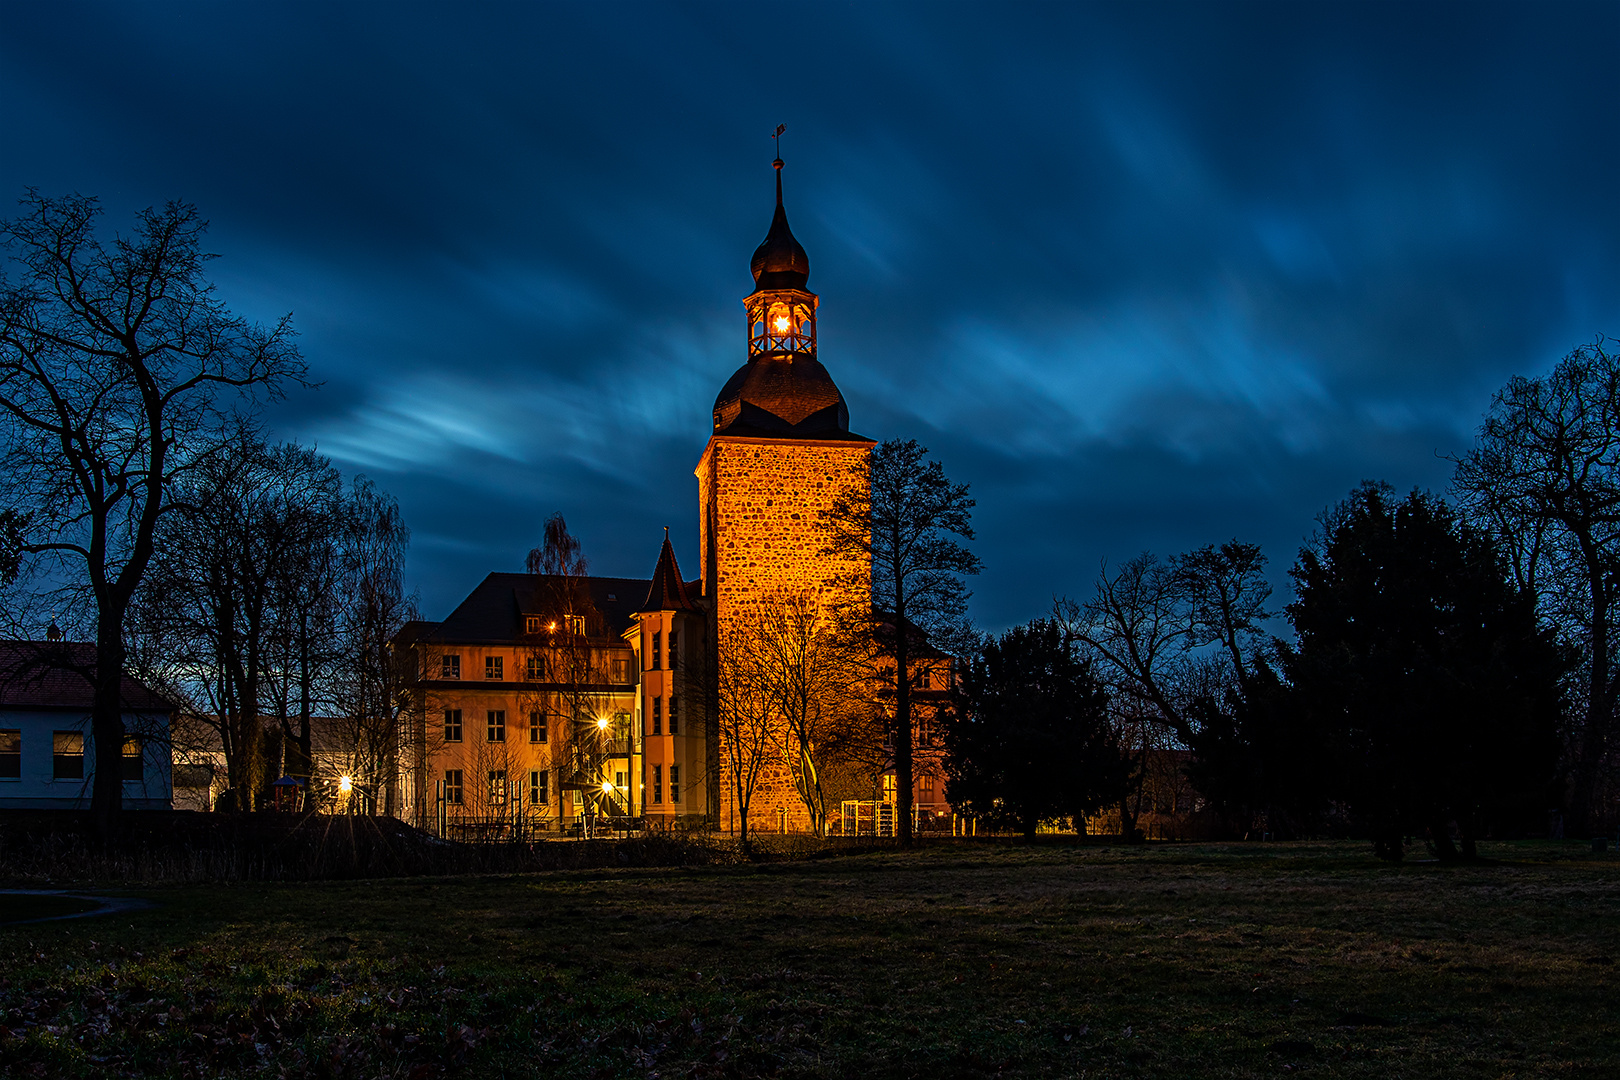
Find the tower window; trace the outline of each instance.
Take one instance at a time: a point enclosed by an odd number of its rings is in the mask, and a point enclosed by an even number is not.
[[[669,670],[676,670],[677,666],[678,646],[678,631],[673,629],[669,631],[667,647],[667,666]]]
[[[662,778],[662,766],[658,764],[654,764],[652,768],[653,772],[652,793],[652,803],[661,805],[663,801]]]
[[[670,736],[679,734],[678,698],[672,694],[668,697],[668,728]]]
[[[679,785],[680,769],[679,765],[671,764],[669,770],[670,802],[677,805],[680,801],[680,792]]]
[[[662,734],[662,700],[659,696],[652,699],[652,735],[657,736]]]
[[[660,632],[654,632],[651,641],[651,670],[660,670],[660,658],[661,636]]]

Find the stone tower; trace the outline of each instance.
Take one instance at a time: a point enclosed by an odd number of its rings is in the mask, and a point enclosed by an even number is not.
[[[863,468],[874,441],[850,432],[846,402],[817,355],[817,296],[808,291],[809,259],[789,228],[782,195],[782,160],[776,159],[776,208],[767,236],[751,258],[755,290],[743,300],[747,314],[747,360],[722,387],[713,407],[713,433],[698,465],[702,590],[713,624],[715,649],[746,648],[749,631],[771,606],[789,595],[806,596],[826,606],[868,589],[847,579],[869,579],[870,566],[837,562],[821,555],[826,540],[820,516],[851,476],[852,467]],[[769,765],[749,810],[749,828],[765,831],[808,829],[809,819],[784,764]],[[737,825],[737,810],[725,779],[725,753],[720,739],[712,739],[709,769],[711,796],[719,829],[730,831]]]

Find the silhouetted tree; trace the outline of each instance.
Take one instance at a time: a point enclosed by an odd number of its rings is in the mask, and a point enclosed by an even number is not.
[[[1292,570],[1298,599],[1289,607],[1299,644],[1287,665],[1301,721],[1317,731],[1325,748],[1323,784],[1367,821],[1380,857],[1400,859],[1406,834],[1427,829],[1441,858],[1456,857],[1448,827],[1455,822],[1470,857],[1476,840],[1493,827],[1515,824],[1546,808],[1556,763],[1561,680],[1569,660],[1548,631],[1538,627],[1531,596],[1514,585],[1493,544],[1433,497],[1416,491],[1397,504],[1389,486],[1368,482],[1324,516],[1322,532]]]
[[[889,661],[884,695],[891,699],[899,838],[907,846],[912,840],[914,730],[910,689],[910,667],[919,633],[947,653],[962,653],[974,640],[965,608],[970,594],[962,578],[979,573],[981,561],[951,536],[972,539],[971,510],[975,504],[966,485],[949,483],[939,462],[924,461],[927,451],[914,440],[889,440],[874,449],[823,515],[831,536],[824,554],[836,556],[860,555],[870,560],[871,580],[851,583],[870,590],[873,608],[846,613],[846,626],[865,635]]]
[[[100,210],[95,200],[77,196],[50,198],[29,191],[22,216],[0,226],[9,260],[0,291],[0,507],[27,521],[19,551],[45,579],[55,579],[58,599],[95,629],[96,657],[91,724],[96,756],[91,808],[104,831],[122,807],[121,755],[124,735],[120,689],[126,658],[125,619],[149,567],[160,518],[173,508],[175,483],[231,431],[228,415],[302,377],[304,370],[286,317],[268,330],[235,316],[213,294],[199,242],[205,227],[193,207],[179,203],[141,213],[135,231],[105,248],[94,233]]]
[[[989,640],[963,668],[954,704],[945,724],[947,799],[962,813],[993,824],[1010,824],[1032,837],[1041,821],[1073,819],[1080,828],[1086,816],[1119,798],[1129,770],[1109,721],[1106,689],[1056,621],[1038,620]]]
[[[1611,825],[1620,803],[1620,785],[1616,784],[1616,712],[1620,705],[1620,433],[1620,359],[1600,340],[1569,353],[1549,375],[1533,379],[1516,377],[1494,397],[1474,449],[1458,461],[1453,487],[1470,520],[1489,532],[1508,557],[1520,589],[1535,598],[1542,617],[1580,656],[1575,710],[1565,746],[1571,784],[1568,795],[1572,829],[1588,833]]]

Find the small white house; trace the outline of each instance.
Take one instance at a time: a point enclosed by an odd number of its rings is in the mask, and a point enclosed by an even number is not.
[[[86,643],[54,641],[0,641],[0,809],[89,809],[95,764],[95,747],[90,718],[96,646]],[[169,809],[172,803],[170,726],[176,706],[128,674],[122,681],[125,737],[122,749],[123,804],[130,809]]]

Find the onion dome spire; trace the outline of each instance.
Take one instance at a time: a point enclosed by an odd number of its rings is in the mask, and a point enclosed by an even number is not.
[[[783,160],[779,157],[772,162],[776,173],[776,202],[774,215],[766,238],[754,253],[750,264],[757,290],[793,289],[802,290],[807,288],[810,267],[807,253],[793,235],[789,226],[783,199],[782,178]]]

